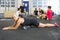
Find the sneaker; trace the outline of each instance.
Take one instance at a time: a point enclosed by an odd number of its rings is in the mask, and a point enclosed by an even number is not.
[[[53,25],[56,27],[60,26],[56,23]]]
[[[24,26],[23,29],[25,29],[25,30],[30,28],[30,26]]]

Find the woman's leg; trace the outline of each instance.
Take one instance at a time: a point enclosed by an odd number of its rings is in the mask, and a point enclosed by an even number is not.
[[[54,24],[46,23],[48,24],[39,23],[39,27],[52,27],[57,26],[55,27],[60,26],[56,23]]]

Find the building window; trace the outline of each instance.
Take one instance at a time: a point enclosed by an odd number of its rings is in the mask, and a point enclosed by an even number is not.
[[[0,6],[2,7],[6,6],[4,4],[4,0],[0,0]]]
[[[37,0],[33,0],[33,7],[37,7]]]
[[[10,1],[14,1],[16,0],[12,0]]]
[[[10,2],[10,0],[5,0],[6,2]]]
[[[1,2],[1,4],[4,4],[4,2]]]
[[[15,7],[15,0],[11,0],[11,7]]]
[[[4,5],[1,5],[1,7],[4,7]]]
[[[15,2],[11,2],[11,4],[15,4]]]
[[[1,4],[1,0],[0,0],[0,4]]]
[[[15,5],[11,5],[11,7],[15,7]]]
[[[4,2],[4,0],[1,0],[1,2]]]
[[[10,7],[10,2],[8,1],[6,1],[5,4],[6,7]]]
[[[10,2],[5,2],[6,4],[10,4]]]
[[[42,7],[42,1],[39,1],[38,3],[38,7]]]
[[[0,6],[3,7],[15,7],[15,0],[0,0]]]

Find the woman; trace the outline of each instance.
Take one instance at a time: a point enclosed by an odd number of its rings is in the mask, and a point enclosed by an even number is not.
[[[27,26],[30,25],[28,26],[33,25],[35,27],[41,28],[42,26],[42,28],[45,27],[55,27],[60,26],[56,23],[52,24],[47,24],[49,23],[45,24],[41,23],[37,21],[38,20],[33,17],[29,18],[25,17],[27,18],[17,17],[15,14],[14,16],[15,22],[12,26],[8,27],[4,27],[3,30],[15,30],[19,28],[19,27],[23,27],[21,25],[25,26],[26,24]]]

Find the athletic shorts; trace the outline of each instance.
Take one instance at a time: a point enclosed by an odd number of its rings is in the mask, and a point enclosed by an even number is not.
[[[39,25],[39,21],[38,23],[37,19],[33,18],[32,17],[31,22],[30,24],[36,27],[40,26]]]

